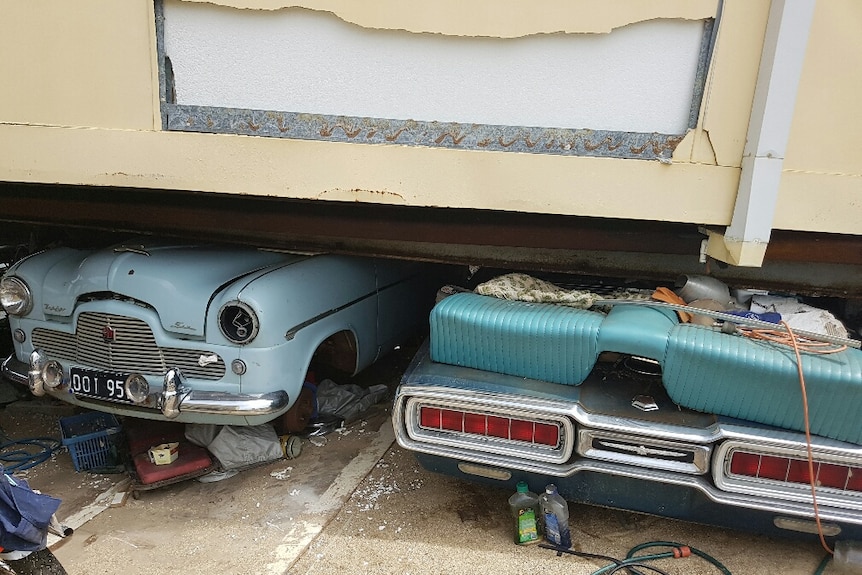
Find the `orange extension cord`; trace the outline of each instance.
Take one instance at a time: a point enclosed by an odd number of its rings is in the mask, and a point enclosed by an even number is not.
[[[812,341],[806,339],[800,342],[786,321],[782,320],[781,324],[787,331],[740,328],[743,334],[754,339],[758,339],[789,346],[794,350],[802,397],[805,433],[807,445],[807,453],[813,509],[821,545],[831,556],[834,552],[825,541],[820,518],[816,495],[816,480],[814,472],[814,467],[809,418],[808,402],[803,371],[801,353],[803,351],[816,354],[828,354],[845,350],[847,346],[836,346],[826,343]]]

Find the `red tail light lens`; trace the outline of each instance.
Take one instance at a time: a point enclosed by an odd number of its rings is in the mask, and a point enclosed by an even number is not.
[[[510,434],[510,438],[514,440],[532,442],[533,440],[533,435],[534,421],[516,420],[511,420]]]
[[[787,483],[808,485],[811,481],[811,475],[807,459],[773,456],[741,451],[736,451],[732,454],[729,466],[729,472],[734,475],[779,481]],[[847,491],[862,492],[862,468],[848,466],[837,464],[813,461],[813,471],[817,486]]]
[[[784,481],[786,479],[789,461],[789,459],[785,458],[769,456],[760,456],[760,465],[758,473],[758,477],[773,479]]]
[[[474,435],[497,438],[540,445],[555,448],[559,446],[561,433],[559,424],[551,423],[520,418],[513,418],[473,412],[422,406],[419,411],[419,421],[422,428],[439,431],[459,432]]]
[[[420,415],[420,424],[422,427],[433,428],[440,428],[441,424],[440,418],[441,410],[434,408],[426,407],[421,410]]]
[[[491,437],[504,438],[509,439],[509,432],[510,422],[508,418],[491,416],[487,416],[487,435]]]
[[[787,477],[787,481],[793,483],[800,483],[811,484],[811,475],[809,471],[809,464],[807,460],[800,460],[794,459],[790,461]],[[818,464],[814,463],[814,472],[817,473]]]
[[[818,484],[826,487],[830,487],[840,489],[844,489],[848,483],[848,467],[832,464],[820,463],[819,470],[817,477]]]
[[[733,474],[746,476],[757,477],[759,472],[760,456],[754,454],[742,452],[735,452],[732,457],[730,465],[730,472]]]
[[[441,410],[441,428],[452,431],[463,431],[463,420],[464,412],[449,410]]]
[[[862,468],[856,467],[851,467],[846,489],[850,491],[857,491],[862,492]]]
[[[535,442],[544,445],[555,446],[559,443],[560,431],[559,427],[556,425],[541,423],[536,422],[535,425]]]
[[[464,432],[473,434],[482,435],[486,434],[486,417],[480,414],[470,413],[465,413],[464,418]]]

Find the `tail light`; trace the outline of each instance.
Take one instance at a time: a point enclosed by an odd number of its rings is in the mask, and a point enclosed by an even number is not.
[[[447,409],[422,405],[420,409],[419,419],[420,427],[427,430],[452,432],[482,437],[500,439],[556,448],[560,445],[561,429],[559,423],[514,417],[508,417],[463,410]]]
[[[807,460],[795,458],[762,454],[738,450],[731,455],[729,467],[730,475],[774,481],[792,484],[810,484],[811,477]],[[813,467],[815,486],[850,492],[862,493],[862,467],[814,461]]]

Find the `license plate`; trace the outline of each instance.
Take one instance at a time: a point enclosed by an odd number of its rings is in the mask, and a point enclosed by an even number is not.
[[[124,374],[99,371],[73,367],[70,370],[71,381],[70,385],[72,392],[77,396],[82,396],[118,402],[132,403],[126,395],[124,385],[128,376]]]

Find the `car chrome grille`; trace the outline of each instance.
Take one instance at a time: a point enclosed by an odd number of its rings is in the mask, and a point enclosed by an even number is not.
[[[179,368],[185,377],[193,379],[216,380],[221,379],[225,373],[224,361],[219,356],[215,361],[202,366],[198,363],[201,357],[215,355],[208,351],[158,347],[150,327],[140,319],[104,313],[88,312],[80,314],[74,335],[44,328],[33,329],[32,338],[34,347],[43,349],[48,356],[62,359],[94,369],[124,373],[140,373],[144,375],[161,376],[170,368]],[[112,340],[108,340],[104,334],[107,327],[115,334]]]

